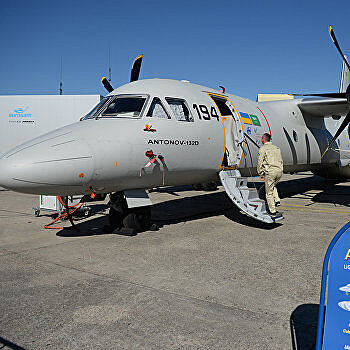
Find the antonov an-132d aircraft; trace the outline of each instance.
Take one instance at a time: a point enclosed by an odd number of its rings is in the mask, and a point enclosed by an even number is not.
[[[314,94],[278,101],[256,102],[217,90],[183,81],[164,79],[138,80],[141,65],[142,55],[135,60],[131,74],[131,82],[114,90],[106,78],[101,79],[109,93],[95,108],[78,122],[61,128],[25,143],[5,153],[0,159],[0,186],[5,188],[24,193],[66,196],[82,194],[111,194],[109,219],[113,228],[127,227],[137,231],[147,230],[150,225],[150,201],[146,189],[158,187],[205,183],[220,179],[230,199],[243,211],[254,219],[267,223],[273,223],[275,219],[268,215],[264,201],[260,199],[255,188],[247,188],[247,177],[256,176],[257,156],[263,133],[270,133],[274,144],[281,148],[286,173],[310,170],[314,173],[326,177],[350,177],[350,146],[348,125],[350,120],[350,88],[348,84],[349,64],[344,56],[330,26],[330,36],[344,60],[343,87],[339,93]]]

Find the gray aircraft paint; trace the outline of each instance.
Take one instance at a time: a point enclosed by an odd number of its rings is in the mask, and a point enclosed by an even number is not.
[[[222,119],[199,120],[193,105],[205,105],[209,109],[219,109],[208,94],[212,93],[229,99],[236,112],[241,112],[257,116],[261,125],[259,126],[242,123],[244,131],[255,141],[259,142],[263,133],[271,131],[273,143],[281,148],[286,171],[329,169],[341,169],[341,175],[350,176],[349,167],[337,168],[336,163],[345,155],[331,151],[321,160],[321,155],[327,144],[327,140],[334,132],[342,119],[336,121],[331,118],[323,118],[332,110],[337,114],[346,112],[349,108],[345,99],[333,104],[332,100],[312,104],[302,99],[258,103],[229,94],[220,93],[213,89],[190,83],[164,79],[137,80],[113,91],[110,95],[122,95],[126,94],[147,96],[146,104],[139,118],[113,117],[84,120],[67,126],[32,140],[11,150],[0,159],[0,185],[20,192],[56,195],[64,195],[89,193],[93,190],[99,193],[141,188],[159,187],[165,185],[179,185],[203,182],[218,179],[225,146],[225,133]],[[249,139],[243,148],[248,157],[237,160],[242,175],[256,175],[257,149]],[[176,120],[166,101],[167,97],[184,99],[195,121],[189,122]],[[172,119],[153,118],[145,116],[153,98],[158,96]],[[156,155],[162,155],[165,160],[165,165],[158,159],[149,167],[142,169],[150,159],[145,156],[145,151],[151,151]],[[342,149],[349,150],[349,137],[344,132],[339,138]],[[155,131],[147,131],[146,125],[151,125]],[[293,133],[298,136],[294,140]],[[233,129],[237,125],[232,123]]]

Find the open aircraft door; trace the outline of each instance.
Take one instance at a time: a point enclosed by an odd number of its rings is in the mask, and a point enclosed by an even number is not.
[[[230,100],[224,96],[213,94],[208,94],[214,102],[219,110],[223,125],[225,141],[224,154],[221,165],[221,168],[238,168],[240,165],[243,157],[244,147],[244,134],[243,125],[241,120],[237,111]]]
[[[283,218],[282,216],[276,219],[271,218],[266,209],[265,201],[260,199],[256,188],[249,188],[247,185],[248,181],[247,177],[242,176],[238,168],[241,164],[244,154],[244,148],[245,144],[243,123],[237,110],[230,100],[224,96],[211,94],[209,95],[215,103],[220,112],[223,124],[225,139],[225,149],[220,173],[218,174],[228,196],[237,207],[248,215],[256,220],[266,223],[272,223]]]

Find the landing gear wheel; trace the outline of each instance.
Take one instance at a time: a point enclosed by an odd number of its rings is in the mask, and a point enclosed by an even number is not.
[[[139,208],[131,209],[129,213],[124,217],[123,221],[123,225],[126,229],[127,228],[135,230],[135,233],[145,231],[149,229],[151,225],[151,212],[150,208],[146,207],[142,207],[144,208]]]
[[[208,191],[213,191],[217,190],[217,183],[215,181],[211,181],[211,182],[202,183],[203,190]]]
[[[195,191],[199,191],[203,190],[203,188],[202,184],[198,183],[199,184],[193,184],[192,186]]]
[[[193,189],[197,191],[213,191],[217,190],[217,182],[213,181],[209,182],[206,182],[195,184],[192,185]]]
[[[34,213],[35,217],[39,217],[40,215],[40,210],[35,210]]]
[[[121,213],[113,208],[110,208],[108,217],[110,225],[113,230],[121,228],[123,224],[123,217]]]
[[[111,225],[105,227],[105,232],[112,232],[125,235],[129,235],[131,236],[141,232],[149,230],[151,227],[151,207],[149,206],[132,208],[128,208],[124,193],[122,192],[117,192],[110,195],[110,200],[108,204],[110,206],[109,217],[109,224]]]

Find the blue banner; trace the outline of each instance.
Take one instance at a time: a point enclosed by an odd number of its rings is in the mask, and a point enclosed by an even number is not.
[[[350,228],[348,223],[337,234],[341,233],[340,237],[336,240],[330,252],[328,270],[328,279],[327,298],[325,314],[325,319],[323,333],[323,340],[322,349],[346,349],[350,350]],[[320,302],[320,308],[324,305]],[[325,265],[327,262],[325,257]]]

